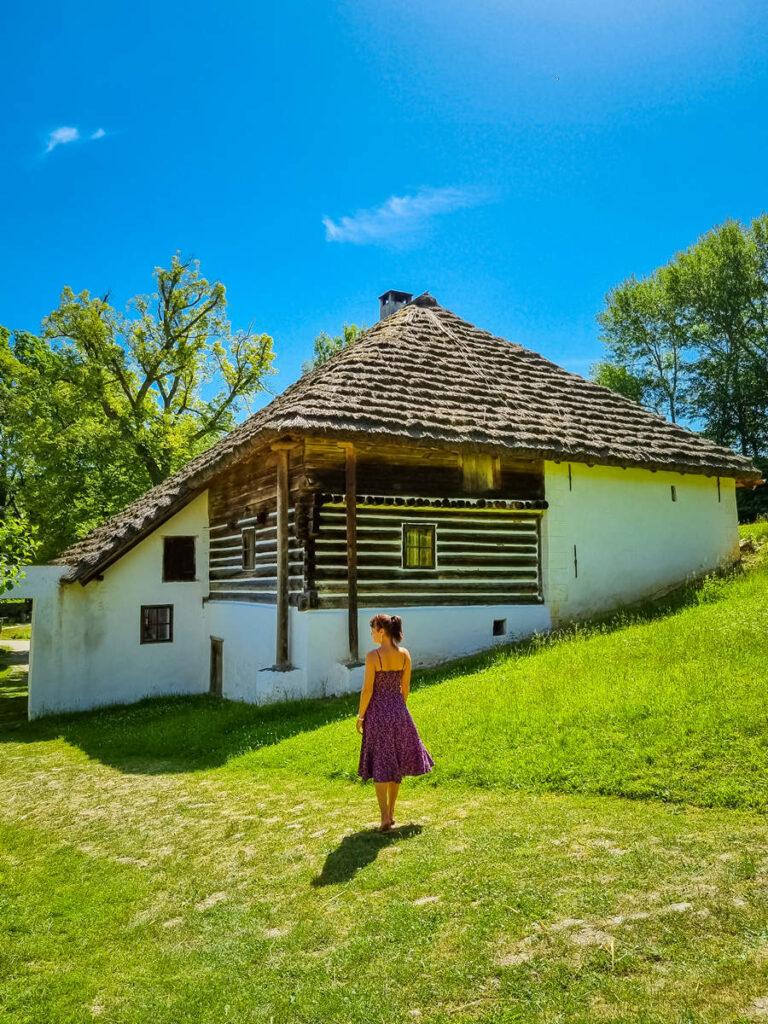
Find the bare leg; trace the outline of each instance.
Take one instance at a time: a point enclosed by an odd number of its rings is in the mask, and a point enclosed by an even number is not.
[[[394,822],[394,808],[399,789],[400,783],[396,782],[390,782],[388,785],[388,802],[389,818],[390,824]]]
[[[390,783],[374,783],[377,798],[381,815],[381,826],[389,826],[388,789]]]

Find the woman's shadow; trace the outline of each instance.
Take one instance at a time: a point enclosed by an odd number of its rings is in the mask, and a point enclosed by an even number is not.
[[[361,868],[375,860],[381,850],[394,842],[418,835],[423,830],[421,825],[405,825],[399,827],[395,827],[385,832],[379,832],[375,829],[362,831],[344,837],[339,847],[331,852],[327,857],[320,874],[312,880],[311,885],[317,887],[343,882],[352,878]]]

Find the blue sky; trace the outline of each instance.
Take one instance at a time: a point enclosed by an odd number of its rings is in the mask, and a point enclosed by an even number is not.
[[[594,319],[609,288],[631,273],[646,274],[725,217],[749,220],[766,209],[768,5],[763,2],[556,0],[344,0],[327,3],[136,3],[4,6],[4,114],[0,127],[0,178],[2,189],[0,324],[35,331],[65,285],[111,296],[115,305],[152,288],[152,270],[179,249],[200,259],[203,274],[226,284],[233,327],[250,325],[274,336],[278,375],[268,382],[278,392],[296,378],[319,330],[338,331],[343,321],[371,324],[378,316],[377,296],[385,290],[428,291],[454,312],[584,375],[602,352]]]

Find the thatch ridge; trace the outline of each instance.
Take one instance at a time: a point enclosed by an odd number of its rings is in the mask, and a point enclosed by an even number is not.
[[[349,440],[366,437],[516,454],[521,456],[717,475],[758,483],[761,473],[748,458],[641,407],[637,403],[564,368],[529,349],[484,331],[437,304],[433,297],[425,294],[369,328],[352,343],[289,385],[280,395],[190,462],[62,553],[53,563],[72,566],[65,579],[88,579],[179,509],[229,464],[246,455],[252,444],[285,434],[331,436]]]

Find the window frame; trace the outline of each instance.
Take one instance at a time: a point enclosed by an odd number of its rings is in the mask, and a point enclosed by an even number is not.
[[[438,567],[437,546],[437,533],[438,523],[433,521],[409,520],[404,520],[401,525],[402,529],[401,540],[401,568],[410,571],[436,571]],[[431,531],[432,542],[431,547],[433,560],[431,565],[407,565],[407,531],[412,528],[427,529]],[[422,551],[421,544],[417,550]]]
[[[165,603],[167,604],[153,604],[140,606],[140,644],[172,643],[174,630],[174,605]],[[144,627],[144,616],[146,611],[154,611],[167,608],[169,613],[168,618],[168,628],[169,636],[166,638],[145,638]],[[155,621],[155,630],[157,630],[157,621]]]
[[[184,534],[180,535],[168,534],[163,536],[162,583],[179,583],[194,582],[198,581],[197,574],[197,551],[196,536]],[[180,540],[181,539],[192,541],[192,569],[193,573],[192,577],[175,578],[171,578],[166,575],[166,560],[167,542]]]
[[[255,569],[255,559],[256,555],[255,548],[255,537],[256,531],[254,526],[241,527],[241,569],[246,571]],[[250,539],[251,544],[250,555],[250,564],[246,564],[246,534]]]

